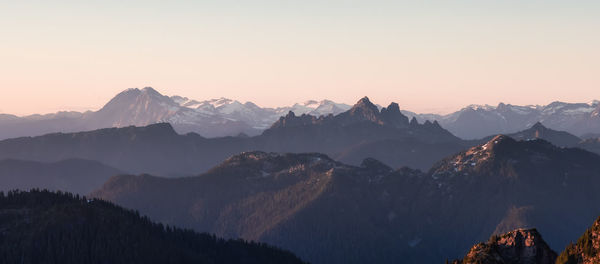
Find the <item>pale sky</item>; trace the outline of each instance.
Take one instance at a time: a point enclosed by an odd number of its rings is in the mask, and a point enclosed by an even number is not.
[[[586,102],[600,98],[600,1],[511,0],[485,1],[388,1],[314,0],[172,1],[18,1],[0,0],[0,113],[25,114],[73,110],[98,109],[118,92],[127,88],[151,86],[167,95],[181,95],[200,100],[221,97],[254,102],[262,106],[281,106],[312,99],[330,99],[351,104],[366,95],[379,104],[386,105],[391,101],[399,102],[401,108],[419,112],[448,112],[470,104],[546,104],[553,101]]]

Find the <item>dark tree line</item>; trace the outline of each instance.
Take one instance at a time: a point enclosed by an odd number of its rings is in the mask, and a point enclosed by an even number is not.
[[[67,193],[42,190],[33,190],[29,192],[18,191],[0,192],[0,263],[180,263],[303,263],[291,253],[264,244],[239,240],[224,240],[208,234],[200,234],[193,231],[154,223],[147,218],[140,216],[138,212],[125,209],[105,201],[83,197]]]

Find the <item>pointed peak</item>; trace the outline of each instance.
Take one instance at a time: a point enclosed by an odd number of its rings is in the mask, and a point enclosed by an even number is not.
[[[365,96],[359,100],[356,104],[358,105],[359,104],[365,104],[367,105],[372,104],[372,103],[367,96]]]
[[[409,125],[409,121],[407,117],[401,113],[400,109],[397,103],[392,102],[387,108],[382,108],[380,114],[381,112],[381,117],[386,124],[391,125],[398,127],[404,127],[408,125]]]
[[[379,112],[376,105],[371,102],[371,101],[368,96],[367,98],[366,96],[357,101],[352,108],[364,108],[375,109],[375,111]]]
[[[376,105],[370,102],[367,97],[364,97],[358,101],[351,109],[344,113],[345,118],[347,118],[346,122],[352,122],[369,120],[370,121],[380,123],[379,117],[380,113]]]
[[[140,89],[136,88],[128,88],[126,89],[121,92],[120,93],[120,94],[127,93],[134,93],[139,92],[137,93],[141,92]]]
[[[143,87],[145,88],[141,89],[141,92],[144,93],[152,95],[157,95],[161,96],[163,95],[158,92],[158,91],[151,87]]]
[[[350,110],[359,108],[363,109],[367,109],[371,111],[378,112],[380,112],[379,111],[376,105],[371,102],[368,97],[364,96],[366,97],[361,98],[352,108],[352,109]]]
[[[413,116],[411,120],[410,121],[410,125],[417,125],[419,124],[417,119],[415,119],[417,118]]]
[[[543,129],[543,130],[547,129],[542,123],[538,121],[539,122],[537,122],[530,128],[535,129]]]
[[[400,109],[398,104],[394,102],[392,102],[387,108],[383,108],[388,110],[386,111],[399,112],[400,112]]]

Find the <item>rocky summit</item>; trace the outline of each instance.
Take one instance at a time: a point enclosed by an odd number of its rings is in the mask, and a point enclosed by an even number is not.
[[[504,234],[492,236],[487,242],[478,244],[472,247],[463,259],[453,261],[454,264],[552,264],[555,262],[557,255],[546,243],[536,229],[519,229]]]

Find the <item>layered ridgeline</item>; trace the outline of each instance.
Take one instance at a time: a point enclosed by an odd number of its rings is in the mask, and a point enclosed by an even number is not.
[[[142,212],[161,222],[212,232],[228,237],[241,237],[271,243],[290,250],[309,261],[317,263],[438,263],[449,257],[457,258],[476,241],[486,240],[491,234],[500,234],[519,228],[535,227],[542,232],[551,247],[561,248],[583,231],[600,210],[600,156],[583,150],[557,147],[543,140],[517,141],[505,136],[497,136],[489,141],[440,161],[428,172],[405,169],[395,170],[373,159],[366,159],[361,166],[344,165],[321,154],[276,154],[260,152],[250,152],[234,156],[208,172],[196,177],[173,179],[164,179],[147,175],[114,177],[93,195]]]
[[[547,128],[542,123],[538,122],[529,128],[512,134],[508,134],[506,135],[517,140],[525,140],[525,141],[538,139],[542,139],[560,147],[575,147],[587,150],[600,155],[600,138],[594,138],[592,137],[585,139],[580,138],[570,133],[563,131],[559,131]],[[475,140],[471,142],[488,141],[494,137],[490,136],[480,140]]]
[[[582,142],[582,139],[574,135],[564,131],[558,131],[545,127],[541,122],[536,122],[534,125],[527,129],[510,134],[506,135],[517,140],[522,140],[543,139],[557,146],[564,147],[575,147]],[[494,137],[492,136],[485,138],[485,142]]]
[[[163,226],[141,217],[135,212],[124,209],[107,202],[76,197],[68,194],[34,190],[30,192],[10,192],[6,195],[0,193],[0,263],[7,263],[198,263],[304,263],[291,253],[262,244],[248,243],[241,240],[223,240],[207,234],[199,234],[192,231]]]
[[[249,152],[231,157],[222,164],[198,177],[167,179],[147,175],[114,177],[92,196],[112,201],[129,208],[135,208],[154,219],[162,222],[200,230],[209,231],[225,237],[238,237],[270,243],[289,250],[312,263],[390,263],[409,257],[416,261],[416,256],[410,256],[413,247],[419,244],[419,234],[429,229],[427,222],[415,227],[416,219],[434,218],[434,214],[415,207],[411,198],[418,196],[419,186],[423,179],[420,172],[407,169],[395,172],[390,168],[374,160],[366,160],[362,167],[354,167],[337,162],[322,154],[279,154],[259,152]],[[413,210],[422,211],[423,215],[417,214],[411,215]]]
[[[331,115],[318,117],[307,115],[296,116],[293,112],[281,118],[260,136],[255,139],[262,146],[261,150],[280,152],[318,152],[327,154],[335,159],[349,164],[358,165],[364,158],[371,157],[381,161],[395,168],[407,166],[426,170],[436,161],[468,146],[469,142],[462,141],[443,128],[436,122],[427,122],[420,124],[414,119],[410,121],[400,110],[398,104],[394,103],[380,110],[364,96],[351,109],[336,116]]]
[[[0,191],[7,191],[17,189],[26,190],[34,188],[64,191],[81,194],[87,194],[100,186],[111,177],[122,173],[121,171],[94,161],[76,159],[64,160],[51,163],[47,163],[8,159],[10,160],[0,160]]]
[[[448,219],[465,217],[456,226],[444,230],[439,236],[451,238],[464,236],[466,225],[477,241],[485,240],[492,233],[500,234],[518,228],[535,227],[543,233],[550,246],[554,248],[563,248],[572,238],[583,231],[590,220],[595,218],[600,210],[600,195],[596,191],[600,186],[600,156],[577,148],[560,148],[542,140],[520,141],[504,136],[497,136],[485,144],[477,146],[442,161],[432,168],[429,174],[438,185],[442,196],[447,198],[442,204],[443,212],[441,217]],[[467,248],[469,244],[462,244],[463,248]],[[454,245],[462,245],[460,240]]]
[[[251,102],[242,103],[238,101],[222,98],[203,101],[199,101],[179,96],[165,96],[150,87],[140,89],[127,89],[118,94],[97,111],[77,112],[60,112],[52,114],[19,117],[12,115],[0,114],[0,139],[12,138],[23,136],[36,136],[48,133],[81,131],[112,127],[143,126],[161,122],[170,122],[179,133],[194,132],[206,137],[232,136],[242,133],[250,135],[257,135],[269,126],[281,116],[290,111],[300,114],[309,114],[317,115],[338,114],[349,109],[350,105],[340,104],[327,100],[317,101],[311,100],[285,107],[271,108],[260,107]]]
[[[501,103],[496,106],[484,105],[470,105],[456,112],[446,115],[419,114],[404,112],[411,117],[414,116],[420,121],[429,120],[437,120],[442,126],[463,139],[474,139],[483,137],[494,134],[508,134],[523,130],[533,125],[534,123],[539,122],[550,128],[561,131],[565,131],[580,136],[590,133],[598,133],[600,130],[600,101],[594,101],[587,103],[567,103],[558,101],[547,105],[521,106]]]
[[[7,114],[0,114],[0,139],[12,138],[22,136],[35,136],[48,133],[84,131],[110,127],[143,126],[161,122],[170,122],[178,133],[194,132],[206,137],[234,136],[243,133],[251,136],[260,134],[281,116],[291,111],[298,115],[307,114],[318,116],[331,114],[336,115],[347,110],[352,106],[327,100],[318,101],[312,100],[288,106],[274,108],[260,107],[251,102],[241,102],[225,98],[206,100],[196,100],[180,96],[166,96],[150,87],[140,89],[127,89],[118,94],[97,111],[77,112],[61,112],[50,114],[19,117]],[[481,105],[470,105],[456,112],[445,115],[427,114],[418,114],[405,110],[401,111],[410,118],[415,117],[422,123],[428,120],[437,121],[445,128],[463,139],[476,139],[491,135],[513,133],[527,128],[539,121],[550,128],[571,133],[580,136],[587,134],[598,134],[600,130],[600,105],[597,100],[589,103],[574,103],[554,102],[548,105],[538,106],[520,106],[501,103],[497,106]]]
[[[170,124],[163,123],[142,127],[110,128],[78,133],[58,133],[35,137],[25,137],[0,141],[0,159],[8,158],[48,162],[74,158],[95,160],[129,173],[151,173],[163,176],[178,175],[193,175],[205,171],[230,156],[245,151],[259,150],[273,152],[317,152],[324,153],[338,160],[357,165],[365,158],[372,157],[382,161],[393,167],[408,166],[415,168],[427,169],[435,162],[443,157],[465,148],[471,142],[465,142],[455,137],[436,123],[427,122],[420,124],[415,120],[411,121],[399,111],[398,105],[394,103],[380,110],[365,97],[349,110],[340,114],[319,117],[308,115],[295,116],[292,112],[279,120],[261,135],[253,137],[228,137],[208,139],[193,133],[179,135]]]

